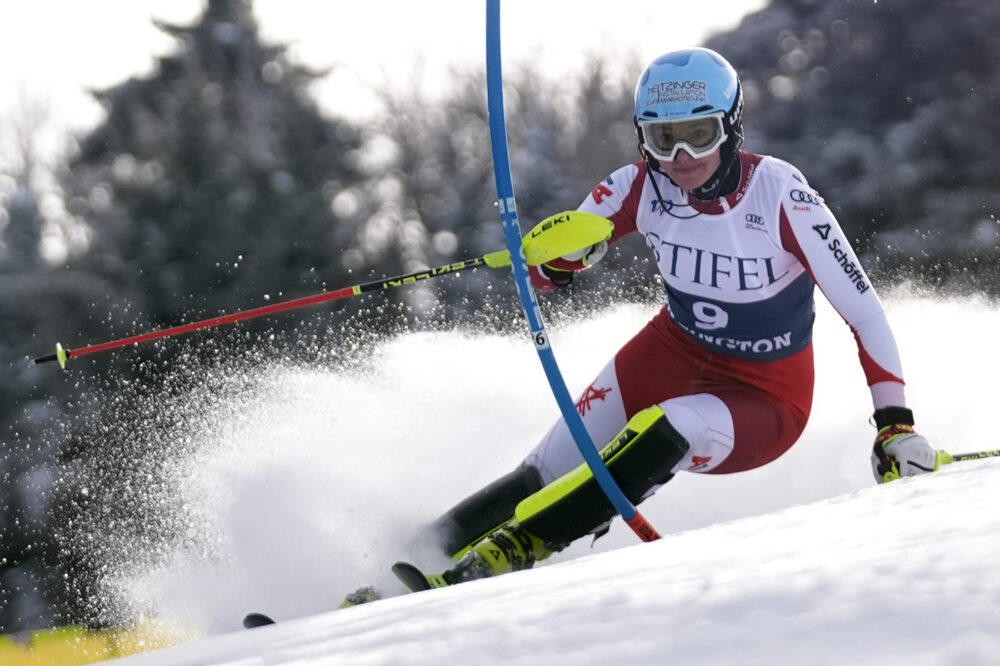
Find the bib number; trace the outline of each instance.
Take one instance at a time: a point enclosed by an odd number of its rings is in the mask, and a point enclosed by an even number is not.
[[[695,324],[696,327],[703,330],[713,330],[723,328],[727,326],[729,322],[729,314],[718,305],[706,302],[698,301],[693,304],[692,311],[696,319]]]

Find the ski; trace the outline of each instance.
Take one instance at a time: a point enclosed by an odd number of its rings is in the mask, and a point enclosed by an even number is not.
[[[429,574],[425,573],[415,566],[406,562],[397,562],[391,567],[392,571],[411,593],[424,591],[449,585],[442,574]],[[347,595],[340,607],[341,609],[375,601],[382,598],[381,594],[375,587],[367,586]],[[277,623],[271,617],[262,613],[253,612],[246,615],[243,620],[243,628],[250,629],[271,625]]]
[[[426,574],[415,566],[406,562],[397,562],[392,567],[392,571],[403,584],[412,592],[417,592],[424,591],[435,588],[445,587],[450,585],[441,574]]]
[[[341,609],[368,603],[382,599],[382,596],[379,590],[373,586],[365,586],[347,595],[339,607]],[[247,614],[243,620],[243,628],[250,629],[277,623],[270,617],[261,613],[254,612]]]
[[[253,612],[246,615],[243,620],[243,624],[244,628],[249,629],[275,624],[275,620],[268,616],[261,613]]]

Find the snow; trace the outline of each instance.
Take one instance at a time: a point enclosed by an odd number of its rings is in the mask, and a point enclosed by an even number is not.
[[[387,566],[397,558],[439,564],[408,542],[418,527],[455,501],[513,467],[549,425],[555,411],[531,344],[525,339],[452,333],[410,334],[388,341],[368,366],[349,373],[284,365],[260,369],[256,393],[227,403],[207,403],[197,459],[180,465],[175,491],[203,520],[158,570],[122,570],[115,584],[122,595],[196,628],[203,637],[179,646],[126,659],[121,664],[347,664],[538,663],[717,664],[1000,664],[1000,511],[1000,458],[956,463],[931,476],[875,486],[868,461],[872,429],[865,421],[871,408],[852,337],[839,317],[820,302],[816,336],[818,382],[813,416],[803,438],[787,455],[763,469],[726,477],[680,475],[640,508],[665,538],[644,544],[620,524],[595,544],[580,542],[529,571],[335,611],[344,593],[372,582],[398,595]],[[887,295],[888,314],[898,337],[918,428],[939,447],[956,452],[999,448],[990,428],[1000,361],[987,345],[958,344],[963,340],[987,341],[1000,332],[1000,306],[975,299],[949,301],[900,293]],[[554,346],[570,387],[581,390],[608,356],[655,312],[651,307],[622,306],[553,330]],[[264,610],[282,621],[250,632],[238,628],[243,613]]]

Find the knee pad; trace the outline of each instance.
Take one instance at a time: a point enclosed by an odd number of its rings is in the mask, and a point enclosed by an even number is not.
[[[604,524],[617,513],[585,463],[519,503],[515,510],[515,517],[526,531],[544,541],[551,550],[557,550]],[[600,451],[601,457],[619,487],[632,503],[640,502],[649,490],[670,480],[673,468],[687,453],[689,445],[670,423],[659,406],[653,406],[636,414],[614,440]]]
[[[541,476],[534,467],[522,466],[500,478],[458,504],[437,520],[434,525],[438,541],[449,557],[458,557],[483,538],[510,520],[518,503],[543,487]]]

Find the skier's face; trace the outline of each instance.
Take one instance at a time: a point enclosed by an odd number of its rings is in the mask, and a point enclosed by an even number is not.
[[[673,161],[659,161],[660,167],[681,189],[690,191],[698,188],[705,184],[721,165],[721,150],[717,150],[710,155],[700,158],[692,157],[682,146]]]

